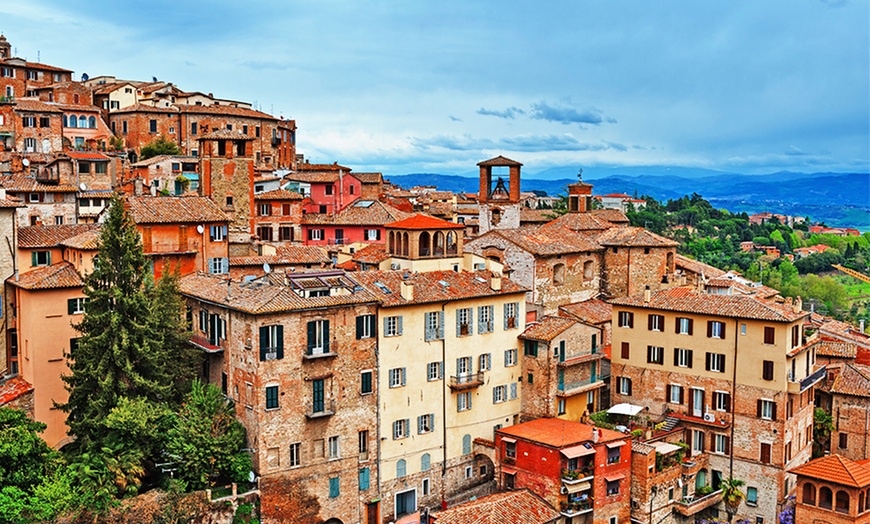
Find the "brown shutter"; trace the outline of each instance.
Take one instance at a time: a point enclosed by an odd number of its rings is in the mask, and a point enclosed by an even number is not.
[[[629,359],[630,357],[630,346],[628,342],[622,342],[621,351],[621,357],[624,359]]]
[[[630,328],[634,328],[633,323],[634,316],[633,312],[629,312],[628,314],[629,326]]]
[[[688,334],[691,335],[693,334],[693,319],[689,318],[688,321]]]
[[[675,333],[678,334],[679,334],[680,327],[681,317],[677,317],[675,323]]]
[[[726,436],[724,438],[724,453],[730,455],[731,451],[730,450],[730,437]]]
[[[709,352],[707,352],[705,358],[705,369],[710,372],[711,366],[711,358],[712,354]]]
[[[678,361],[679,351],[681,351],[677,348],[674,348],[673,355],[673,365],[676,366],[678,365]]]
[[[626,378],[628,385],[628,396],[631,396],[632,394],[632,382],[630,378],[628,378],[627,380]]]
[[[777,406],[775,401],[772,402],[771,419],[774,421],[778,420],[777,419]]]
[[[651,314],[649,314],[648,317],[648,330],[651,331],[653,330],[653,320],[655,315]]]
[[[756,415],[757,418],[761,418],[762,414],[762,400],[758,398],[757,402],[757,406]]]
[[[684,404],[685,399],[684,398],[684,388],[681,386],[679,386],[679,401],[681,405]]]
[[[710,338],[712,337],[712,325],[713,325],[712,321],[708,321],[707,324],[707,337]]]
[[[700,446],[700,452],[704,452],[706,448],[706,433],[702,432],[701,431]]]
[[[688,367],[691,368],[693,367],[693,350],[688,350]]]
[[[724,396],[725,410],[729,412],[731,411],[731,398],[730,394],[725,394]]]
[[[771,459],[771,445],[768,443],[761,443],[761,462],[766,464],[770,463]]]
[[[726,325],[723,321],[721,324],[720,338],[723,339],[727,338],[726,337]]]
[[[694,395],[692,390],[690,390],[688,394],[688,411],[690,415],[692,414],[694,406]]]

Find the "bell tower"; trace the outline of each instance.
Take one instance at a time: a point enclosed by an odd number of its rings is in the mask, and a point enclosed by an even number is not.
[[[520,175],[522,164],[502,156],[497,157],[478,163],[480,172],[479,213],[479,230],[481,234],[493,229],[511,229],[520,227]]]
[[[568,213],[584,213],[591,210],[592,192],[593,185],[582,182],[582,167],[578,173],[578,182],[568,185]]]
[[[11,44],[9,43],[4,35],[0,34],[0,59],[4,59],[11,58]]]

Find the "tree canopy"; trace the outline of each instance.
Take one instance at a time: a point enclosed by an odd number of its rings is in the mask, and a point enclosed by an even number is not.
[[[160,135],[140,149],[140,160],[144,160],[150,158],[161,155],[179,155],[183,152],[179,146],[164,135]]]

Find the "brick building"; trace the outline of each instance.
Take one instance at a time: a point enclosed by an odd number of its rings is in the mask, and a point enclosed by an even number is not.
[[[309,198],[304,208],[305,214],[337,214],[358,199],[362,192],[362,183],[354,176],[350,172],[349,168],[337,164],[311,164],[306,162],[298,165],[299,170],[288,174],[284,176],[283,188],[299,193]]]
[[[136,194],[136,187],[131,182],[138,180],[144,191],[149,191],[153,197],[159,194],[178,196],[190,192],[199,194],[199,158],[188,156],[158,155],[135,163],[130,166],[129,178],[124,180],[125,189],[128,194]]]
[[[276,247],[265,245],[262,250],[262,255],[242,257],[230,257],[229,262],[229,277],[235,280],[249,280],[266,275],[265,265],[267,264],[270,272],[302,272],[306,270],[331,267],[332,260],[328,255],[325,249],[313,246],[285,245]]]
[[[260,477],[260,506],[264,522],[356,522],[379,523],[377,393],[381,389],[377,379],[376,297],[339,270],[330,272],[273,274],[249,283],[229,282],[221,276],[198,274],[183,277],[180,285],[195,318],[193,343],[207,354],[207,377],[235,401],[237,417],[245,426],[256,472]]]
[[[478,220],[480,234],[485,233],[491,230],[504,229],[514,229],[520,226],[521,201],[520,190],[522,163],[501,156],[478,163],[480,187],[478,199],[479,209]]]
[[[0,186],[11,196],[27,205],[17,209],[17,220],[20,226],[67,224],[76,224],[76,197],[78,189],[74,184],[64,184],[46,183],[34,178],[17,175],[11,176],[0,176]]]
[[[580,524],[608,524],[614,522],[629,522],[630,498],[631,451],[629,442],[622,433],[575,422],[553,418],[542,418],[495,430],[495,448],[498,459],[499,487],[508,490],[527,488],[542,498],[561,513],[563,523]]]
[[[835,363],[827,363],[827,379],[822,381],[816,391],[816,404],[832,416],[834,427],[831,433],[826,451],[854,461],[860,461],[870,458],[870,366],[843,361]],[[829,344],[817,344],[823,347]]]
[[[641,405],[653,422],[681,422],[687,428],[690,455],[709,452],[709,471],[704,472],[715,491],[727,477],[745,480],[748,496],[737,513],[772,521],[794,489],[794,479],[787,470],[808,460],[812,451],[813,387],[825,374],[824,366],[816,365],[812,342],[803,334],[803,322],[810,315],[801,311],[800,304],[779,300],[767,301],[752,295],[704,294],[685,287],[613,299],[612,402]]]
[[[19,225],[16,212],[19,207],[23,207],[24,203],[8,198],[4,190],[0,189],[0,240],[9,245],[16,246],[18,242],[18,229]],[[7,375],[10,371],[9,360],[10,341],[9,336],[10,331],[8,320],[12,312],[9,308],[9,302],[5,285],[0,287],[0,315],[4,321],[0,321],[0,377]],[[19,268],[17,257],[13,256],[2,256],[0,260],[0,281],[4,282],[8,278],[13,276]],[[13,388],[11,391],[21,392],[22,390]]]
[[[797,477],[797,484],[794,522],[801,523],[856,524],[870,522],[870,466],[866,461],[856,462],[836,454],[816,459],[791,470]]]
[[[55,83],[68,82],[72,81],[72,71],[50,65],[27,61],[12,55],[12,46],[3,35],[0,35],[0,99],[12,99],[24,97],[37,97],[37,89]]]
[[[335,214],[315,214],[307,213],[302,218],[302,237],[305,245],[326,246],[338,246],[359,243],[365,244],[372,243],[386,243],[386,233],[385,226],[395,223],[410,217],[411,215],[379,201],[357,200],[351,204]]]
[[[306,238],[303,232],[303,207],[304,197],[292,191],[281,189],[275,189],[254,194],[255,206],[255,211],[251,219],[251,230],[260,241],[270,243],[283,243],[302,242]]]

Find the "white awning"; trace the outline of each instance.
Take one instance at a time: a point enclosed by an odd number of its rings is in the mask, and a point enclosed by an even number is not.
[[[608,409],[607,413],[612,414],[634,416],[646,408],[639,406],[627,403],[620,403]]]
[[[569,484],[565,486],[566,491],[571,494],[586,490],[591,488],[591,483],[587,481],[575,484]]]
[[[625,441],[621,440],[618,441],[608,442],[605,444],[607,448],[614,448],[622,446],[625,444]]]
[[[516,439],[507,437],[502,437],[502,442],[512,443],[516,443]]]
[[[664,455],[676,451],[680,449],[680,447],[676,445],[664,442],[654,442],[650,444],[656,448],[656,452]]]
[[[565,457],[569,459],[576,458],[588,455],[595,454],[595,449],[592,447],[587,448],[586,445],[581,444],[581,445],[574,446],[560,450]]]

